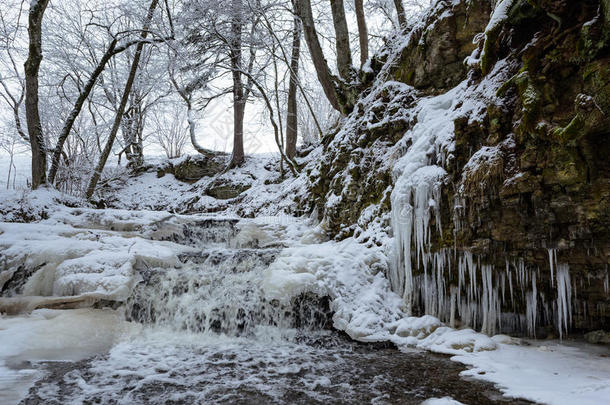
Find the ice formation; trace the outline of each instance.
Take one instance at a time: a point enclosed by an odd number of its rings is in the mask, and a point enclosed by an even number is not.
[[[569,266],[566,264],[560,264],[557,269],[557,298],[556,303],[557,323],[560,335],[567,331],[572,319],[572,306],[571,308],[572,291],[569,272]]]
[[[469,252],[458,248],[434,250],[431,243],[437,235],[443,234],[440,217],[441,191],[447,181],[446,164],[451,161],[454,148],[454,120],[459,117],[468,117],[470,121],[478,121],[487,101],[494,100],[495,90],[503,79],[502,61],[482,82],[473,87],[466,81],[442,95],[421,99],[416,107],[417,123],[403,137],[405,153],[395,164],[391,220],[394,237],[394,243],[388,277],[392,287],[403,299],[403,308],[408,315],[418,312],[435,316],[452,326],[470,326],[488,334],[503,332],[513,333],[525,330],[531,336],[535,336],[537,324],[554,323],[561,336],[569,327],[572,302],[571,289],[568,266],[558,263],[556,249],[548,249],[552,288],[557,283],[557,299],[555,304],[537,288],[539,269],[527,267],[522,259],[506,257],[506,268],[495,268]],[[498,158],[497,148],[486,147],[473,154],[464,171],[466,177],[482,165],[489,164]],[[460,219],[465,203],[458,192],[453,210],[456,227],[460,226]],[[516,307],[516,302],[525,302],[525,308]]]

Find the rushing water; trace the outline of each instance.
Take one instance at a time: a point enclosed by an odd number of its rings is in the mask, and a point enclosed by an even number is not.
[[[234,221],[210,221],[186,232],[184,243],[204,246],[200,253],[181,257],[185,265],[182,269],[160,270],[141,265],[142,279],[125,309],[126,318],[145,325],[140,332],[126,336],[107,352],[82,361],[42,363],[45,374],[31,389],[23,404],[67,404],[96,403],[107,404],[164,403],[186,404],[203,403],[407,403],[420,403],[427,398],[450,396],[463,402],[490,403],[503,400],[498,392],[483,383],[463,380],[459,376],[462,367],[444,357],[418,352],[401,352],[386,344],[363,344],[352,341],[332,328],[332,317],[328,297],[303,294],[287,302],[266,299],[262,291],[263,273],[281,249],[250,236],[245,244],[238,239]]]

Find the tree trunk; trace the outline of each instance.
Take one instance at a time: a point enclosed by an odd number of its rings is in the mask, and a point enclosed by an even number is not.
[[[407,22],[405,10],[403,5],[402,0],[394,0],[395,7],[397,12],[398,21],[401,28],[405,28],[407,26]]]
[[[122,126],[122,130],[125,147],[125,155],[128,162],[127,167],[134,171],[144,163],[143,156],[142,135],[145,121],[144,112],[142,108],[142,100],[137,93],[137,91],[132,91],[129,102],[130,106],[123,115]]]
[[[242,17],[243,7],[242,0],[232,0],[232,17],[230,47],[230,58],[232,73],[233,84],[234,124],[233,149],[230,162],[227,169],[239,166],[245,161],[243,142],[243,129],[245,108],[244,89],[241,70],[242,50]]]
[[[28,30],[29,40],[29,54],[24,66],[25,70],[26,102],[26,117],[32,156],[32,188],[35,189],[42,185],[46,184],[46,151],[44,137],[40,120],[38,105],[38,76],[40,64],[42,60],[42,50],[41,35],[42,21],[44,13],[48,4],[49,0],[41,0],[37,1],[33,0],[30,5]]]
[[[136,48],[135,54],[119,107],[116,114],[112,129],[99,161],[91,177],[86,193],[86,198],[91,198],[95,189],[112,148],[123,117],[123,116],[130,94],[137,72],[139,62],[142,52],[144,46],[144,42],[139,42]],[[144,25],[140,36],[142,40],[146,39],[153,16],[154,11],[158,4],[158,0],[152,0],[150,4]]]
[[[193,147],[198,153],[205,155],[210,155],[210,151],[202,147],[198,142],[196,138],[196,122],[194,116],[194,112],[192,108],[190,100],[187,100],[187,118],[189,129],[190,140]]]
[[[186,104],[187,110],[187,119],[189,130],[190,140],[193,147],[198,153],[202,154],[207,156],[212,155],[211,151],[206,149],[201,146],[197,140],[196,135],[196,121],[194,116],[195,112],[192,105],[192,93],[184,88],[180,87],[170,68],[169,73],[169,79],[173,86],[176,91]]]
[[[294,10],[299,13],[303,25],[304,36],[307,44],[318,79],[326,96],[332,107],[339,111],[342,111],[338,99],[337,90],[333,76],[330,71],[319,41],[313,18],[311,4],[310,0],[295,0],[298,10]]]
[[[272,126],[274,130],[274,134],[275,140],[279,150],[281,156],[281,160],[286,161],[293,175],[297,177],[298,171],[297,164],[293,160],[288,158],[285,154],[283,150],[280,145],[280,141],[278,125],[275,121],[274,116],[275,114],[271,103],[264,88],[250,73],[241,71],[245,75],[249,78],[250,83],[258,89],[266,104],[269,114],[269,118]]]
[[[355,0],[355,10],[357,19],[358,33],[359,35],[360,53],[361,69],[368,59],[369,54],[368,43],[368,33],[364,11],[363,0]]]
[[[299,18],[294,18],[293,36],[291,57],[290,64],[290,78],[287,105],[286,128],[286,143],[285,148],[286,154],[289,159],[293,159],[296,154],[296,147],[298,135],[297,99],[298,79],[298,73],[300,52],[301,34],[301,24]]]
[[[339,74],[347,83],[351,82],[353,78],[352,75],[353,71],[348,29],[346,19],[343,0],[330,0],[331,6],[333,23],[335,32],[336,41],[337,65]]]
[[[243,133],[245,109],[245,102],[242,100],[234,100],[234,127],[233,148],[230,162],[227,168],[228,169],[240,166],[244,163],[245,157],[243,142]]]
[[[7,102],[10,106],[13,113],[13,116],[17,133],[22,139],[28,143],[30,143],[30,139],[23,129],[19,113],[20,107],[24,99],[26,89],[22,88],[21,93],[18,99],[13,96],[9,88],[0,75],[0,85],[4,88],[7,98],[8,96]]]

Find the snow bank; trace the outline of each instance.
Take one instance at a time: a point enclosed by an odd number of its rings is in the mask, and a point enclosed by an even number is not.
[[[0,359],[8,359],[12,361],[38,361],[59,359],[68,360],[78,360],[89,357],[94,354],[106,351],[125,333],[134,330],[135,326],[124,321],[123,314],[119,311],[106,309],[102,310],[92,309],[58,310],[39,309],[28,315],[12,317],[0,317]]]
[[[25,190],[0,190],[0,221],[15,222],[28,222],[41,220],[49,217],[57,207],[61,205],[73,206],[89,206],[85,201],[59,192],[53,189],[40,188],[36,190],[23,189]]]
[[[29,269],[41,267],[27,282],[23,290],[24,295],[43,296],[65,296],[96,292],[104,294],[107,299],[124,300],[128,296],[131,286],[135,280],[134,265],[138,259],[152,265],[174,266],[180,264],[176,254],[185,249],[169,242],[151,241],[137,237],[125,238],[117,233],[74,228],[68,225],[0,223],[0,244],[7,267],[14,270],[19,264]]]
[[[421,405],[461,405],[462,403],[453,399],[449,397],[443,397],[441,398],[432,398],[428,399],[421,403]]]
[[[529,346],[499,343],[496,350],[455,356],[451,359],[472,366],[469,370],[462,372],[462,375],[492,382],[508,397],[523,398],[542,403],[565,405],[577,404],[582,405],[594,405],[606,403],[610,395],[610,364],[607,347],[587,345],[582,343],[572,346],[566,343],[529,341]],[[501,342],[506,340],[502,338],[493,338]]]
[[[169,233],[174,232],[182,220],[165,213],[131,212],[117,210],[101,211],[97,210],[61,208],[57,212],[48,219],[37,223],[0,223],[0,247],[2,262],[0,269],[0,287],[8,283],[17,271],[32,273],[23,286],[12,286],[16,290],[8,295],[18,294],[22,296],[0,298],[0,311],[14,313],[31,310],[38,307],[65,304],[73,306],[89,305],[101,299],[116,301],[126,301],[139,277],[134,269],[138,266],[167,267],[181,266],[177,255],[192,250],[192,248],[170,242],[146,239],[145,237],[164,236],[163,229],[169,227]]]
[[[292,211],[295,196],[304,194],[306,180],[305,176],[293,177],[288,175],[286,179],[280,179],[279,160],[279,153],[247,155],[245,163],[241,166],[213,176],[205,176],[193,184],[186,183],[176,179],[174,175],[168,173],[158,178],[154,167],[162,167],[168,161],[162,160],[152,162],[155,166],[147,172],[135,176],[118,178],[96,192],[100,199],[109,207],[134,210],[146,210],[167,211],[175,213],[210,212],[217,213],[221,212],[226,215],[237,214],[243,217],[251,217],[257,214],[275,215],[279,213]],[[219,185],[242,186],[246,189],[235,198],[227,200],[215,198],[208,195],[208,191]],[[300,165],[312,159],[316,152],[312,152],[305,158],[296,158]],[[189,158],[187,155],[171,161],[174,166]]]
[[[280,255],[265,272],[263,288],[269,298],[287,301],[303,292],[308,291],[332,297],[331,308],[334,312],[334,327],[345,332],[354,339],[361,341],[390,341],[400,346],[416,347],[440,353],[459,354],[482,350],[493,350],[496,344],[487,336],[469,329],[457,331],[445,326],[434,316],[408,317],[401,309],[403,302],[400,296],[393,292],[385,274],[387,270],[387,259],[380,247],[368,247],[351,238],[340,242],[319,240],[319,229],[313,229],[302,234],[298,240],[293,239],[289,248],[283,250]]]

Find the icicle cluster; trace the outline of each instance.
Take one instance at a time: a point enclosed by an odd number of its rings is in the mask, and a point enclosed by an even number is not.
[[[402,295],[411,299],[410,305],[411,309],[417,308],[427,315],[433,315],[453,327],[464,326],[474,327],[487,334],[506,333],[525,333],[530,336],[536,336],[536,330],[539,325],[555,324],[561,338],[568,329],[572,320],[572,308],[575,304],[572,284],[569,273],[569,266],[565,264],[553,264],[557,269],[557,279],[553,284],[557,286],[557,297],[555,301],[548,300],[544,293],[538,289],[540,274],[540,268],[526,266],[524,259],[506,260],[504,268],[497,268],[488,264],[482,264],[480,259],[468,251],[458,252],[451,249],[443,249],[438,252],[424,254],[422,258],[416,259],[414,252],[411,260],[421,264],[412,269],[410,284],[413,288]]]
[[[403,138],[401,146],[407,151],[396,163],[393,175],[395,185],[392,194],[392,226],[394,234],[394,247],[389,275],[392,288],[403,297],[405,311],[410,314],[418,310],[437,317],[453,326],[465,325],[478,328],[485,333],[511,332],[516,333],[524,331],[534,337],[538,325],[555,324],[561,336],[570,327],[573,297],[568,265],[558,263],[555,249],[549,249],[550,281],[551,288],[557,287],[557,296],[555,302],[538,289],[540,268],[528,268],[523,260],[507,259],[505,268],[500,269],[488,264],[482,264],[481,259],[466,251],[458,251],[457,247],[433,252],[431,238],[442,233],[440,209],[442,188],[448,176],[444,168],[454,152],[454,120],[460,116],[470,116],[473,120],[485,106],[478,105],[473,93],[487,94],[489,84],[481,83],[481,89],[472,90],[464,83],[444,94],[420,100],[418,104],[417,123]],[[458,196],[454,202],[455,228],[461,227],[459,219],[466,202]]]

